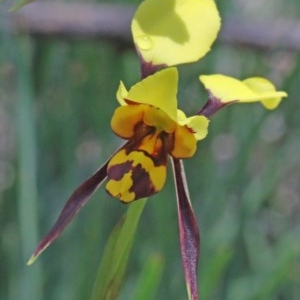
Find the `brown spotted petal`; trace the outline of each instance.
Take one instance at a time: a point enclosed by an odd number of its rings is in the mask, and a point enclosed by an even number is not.
[[[200,237],[197,222],[190,202],[187,184],[182,160],[171,158],[172,162],[174,178],[176,187],[177,201],[179,225],[180,238],[180,242],[183,265],[189,298],[191,300],[199,300],[197,277],[197,269],[200,244]]]
[[[125,203],[129,203],[136,200],[150,196],[160,191],[164,186],[166,179],[167,151],[165,144],[165,139],[159,134],[149,133],[138,142],[131,144],[130,142],[114,155],[110,161],[107,168],[107,180],[106,189],[109,194],[114,197]]]
[[[64,229],[71,221],[75,217],[79,211],[83,206],[90,198],[97,188],[100,186],[107,175],[107,169],[108,161],[102,167],[98,169],[95,173],[78,187],[69,198],[57,220],[53,227],[37,247],[32,255],[29,260],[27,264],[31,265],[46,248],[61,234]]]

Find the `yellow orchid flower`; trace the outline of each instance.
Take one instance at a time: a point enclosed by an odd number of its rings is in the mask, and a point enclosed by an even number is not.
[[[189,299],[198,300],[197,268],[199,252],[199,230],[189,196],[182,159],[191,157],[196,153],[197,142],[207,136],[208,118],[221,108],[235,102],[260,102],[268,109],[274,109],[287,94],[276,90],[273,84],[266,79],[255,77],[242,81],[223,75],[203,75],[198,77],[210,94],[208,101],[196,115],[188,117],[177,106],[178,71],[174,66],[178,64],[197,61],[207,53],[215,39],[220,28],[220,18],[214,0],[144,0],[134,15],[131,26],[134,41],[141,65],[141,80],[129,89],[121,82],[116,95],[120,105],[115,111],[111,120],[111,127],[115,134],[126,140],[125,144],[112,155],[103,166],[77,188],[68,200],[52,229],[40,243],[27,264],[32,264],[41,253],[57,238],[99,186],[107,179],[106,189],[109,194],[125,203],[153,195],[161,190],[165,184],[168,156],[171,160],[176,190],[181,252]]]
[[[196,143],[207,135],[208,119],[203,116],[194,116],[187,119],[182,111],[177,110],[177,97],[178,73],[176,68],[170,68],[158,72],[146,78],[132,87],[128,92],[121,82],[117,95],[121,105],[115,112],[112,118],[111,125],[114,132],[122,138],[129,140],[112,158],[108,164],[107,173],[108,180],[106,188],[111,195],[125,202],[130,202],[137,199],[149,196],[161,190],[166,180],[166,167],[168,154],[176,158],[187,158],[193,156],[196,150]]]
[[[140,5],[133,18],[131,26],[134,42],[141,61],[142,77],[145,77],[162,67],[197,61],[207,53],[215,39],[220,28],[220,17],[214,1],[210,0],[145,0]]]

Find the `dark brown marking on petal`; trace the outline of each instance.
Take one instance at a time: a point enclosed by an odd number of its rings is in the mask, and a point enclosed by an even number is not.
[[[132,168],[132,161],[127,161],[123,163],[110,166],[109,167],[107,171],[108,178],[111,179],[118,181],[124,176],[124,174],[129,172]]]
[[[151,196],[152,195],[157,192],[158,192],[155,188],[150,178],[150,176],[148,172],[143,168],[141,164],[138,164],[138,165],[132,168],[132,175],[131,177],[133,182],[133,186],[130,188],[130,192],[134,192],[135,194],[135,198],[138,199]]]
[[[138,149],[142,143],[144,138],[148,135],[153,134],[155,131],[155,127],[152,127],[147,125],[142,122],[141,122],[137,124],[136,125],[134,129],[134,136],[130,139],[128,143],[125,144],[123,148],[125,151],[127,155],[132,151],[134,151]]]
[[[147,151],[141,150],[137,150],[135,151],[144,153],[145,156],[149,158],[153,161],[155,167],[160,167],[158,166],[166,165],[167,163],[167,152],[161,151],[155,155],[151,154],[153,153],[148,153]]]
[[[124,98],[124,101],[129,105],[139,105],[142,103],[135,102],[129,99]]]
[[[161,132],[160,137],[162,141],[163,147],[162,147],[164,152],[166,153],[170,153],[173,150],[174,146],[175,139],[174,132],[172,133]]]
[[[165,132],[161,132],[157,138],[157,144],[154,148],[152,152],[149,153],[143,149],[139,149],[143,143],[146,136],[154,134],[156,128],[148,126],[144,124],[140,124],[139,128],[137,129],[134,137],[129,142],[124,145],[122,149],[125,150],[126,155],[133,151],[138,151],[142,152],[153,161],[155,166],[166,165],[167,155],[173,148],[174,142],[174,138],[173,134],[170,134]]]

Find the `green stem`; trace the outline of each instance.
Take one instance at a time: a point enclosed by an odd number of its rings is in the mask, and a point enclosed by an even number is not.
[[[147,200],[145,199],[132,203],[129,207],[126,213],[116,226],[112,232],[106,245],[104,253],[98,269],[91,300],[116,300],[119,294],[123,278],[131,250],[134,238],[139,220]]]
[[[33,248],[32,247],[37,244],[38,238],[37,230],[38,224],[37,209],[37,177],[36,156],[35,117],[33,103],[34,94],[32,88],[31,75],[31,53],[30,44],[28,38],[14,43],[17,69],[17,87],[18,93],[16,118],[18,137],[18,151],[19,173],[18,211],[21,241],[22,260],[23,265],[19,289],[20,299],[40,300],[43,299],[42,292],[42,272],[41,265],[37,264],[32,268],[27,268],[25,264]]]

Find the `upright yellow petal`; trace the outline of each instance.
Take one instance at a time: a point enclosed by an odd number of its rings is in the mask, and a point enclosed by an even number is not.
[[[203,75],[199,77],[200,81],[204,84],[205,88],[215,97],[219,99],[222,103],[226,103],[230,102],[235,101],[243,103],[250,102],[261,102],[266,108],[271,109],[275,108],[280,102],[282,97],[286,97],[288,94],[282,91],[277,91],[272,83],[265,79],[260,77],[250,78],[243,81],[227,76],[218,74],[213,75]]]
[[[178,73],[176,68],[169,68],[158,72],[153,75],[149,76],[131,87],[126,98],[128,100],[138,103],[143,104],[147,104],[161,109],[165,113],[172,119],[176,121],[177,109],[177,97]]]
[[[220,18],[214,0],[145,0],[140,5],[134,16],[131,27],[134,41],[137,49],[143,60],[154,65],[159,65],[164,64],[170,66],[190,62],[197,61],[207,53],[215,39],[220,28]]]

